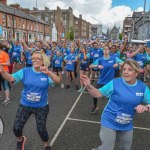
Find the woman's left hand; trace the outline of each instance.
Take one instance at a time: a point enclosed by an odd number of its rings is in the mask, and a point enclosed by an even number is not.
[[[49,71],[47,67],[45,67],[41,66],[40,69],[41,72],[48,75]]]
[[[135,107],[136,112],[138,113],[142,113],[149,110],[148,109],[146,106],[142,105],[137,105],[139,106]]]
[[[114,68],[118,67],[118,64],[117,63],[113,65]]]

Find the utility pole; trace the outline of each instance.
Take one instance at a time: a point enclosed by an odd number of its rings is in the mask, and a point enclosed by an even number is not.
[[[144,0],[144,13],[146,10],[146,0]]]
[[[37,38],[38,29],[38,25],[37,12],[37,0],[36,1],[36,36]]]

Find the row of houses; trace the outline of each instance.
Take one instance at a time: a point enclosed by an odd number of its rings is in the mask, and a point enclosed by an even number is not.
[[[38,10],[37,8],[33,8],[33,10],[27,9],[28,8],[23,8],[18,4],[12,4],[8,6],[7,4],[7,0],[1,0],[0,3],[0,32],[2,29],[2,36],[1,38],[9,39],[13,37],[13,38],[18,39],[23,39],[27,41],[34,41],[35,37],[48,40],[51,38],[53,25],[54,23],[56,27],[58,39],[62,38],[69,32],[71,27],[74,29],[75,37],[75,38],[84,37],[89,38],[93,36],[98,34],[102,34],[102,25],[93,25],[82,18],[82,15],[79,15],[79,18],[74,15],[71,6],[67,9],[60,9],[58,6],[56,10],[50,10],[46,6],[44,10]]]
[[[81,14],[77,17],[73,14],[73,10],[70,6],[68,9],[62,9],[59,7],[58,6],[56,10],[49,10],[46,6],[44,10],[38,10],[37,8],[33,8],[33,10],[29,10],[31,11],[29,13],[35,16],[37,16],[37,18],[41,19],[48,23],[50,26],[52,28],[54,21],[56,26],[58,34],[58,38],[59,38],[63,35],[66,35],[70,30],[70,28],[73,28],[74,30],[75,38],[84,37],[89,38],[93,36],[98,34],[102,34],[102,25],[95,25],[88,22],[84,19],[83,18]]]
[[[141,40],[145,40],[150,39],[150,11],[146,12],[133,12],[133,15],[130,17],[126,17],[123,23],[123,35],[127,35],[129,40],[134,39]]]
[[[27,41],[33,41],[36,35],[37,38],[44,38],[42,37],[50,38],[50,34],[49,36],[50,30],[49,25],[42,20],[38,19],[35,18],[35,16],[29,15],[19,9],[17,9],[11,6],[7,6],[6,4],[6,0],[3,0],[0,4],[0,25],[2,29],[2,38],[9,39],[13,37],[14,38],[17,40],[18,39],[23,39]]]

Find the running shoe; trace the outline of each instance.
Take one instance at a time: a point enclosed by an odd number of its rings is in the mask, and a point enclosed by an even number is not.
[[[51,147],[50,146],[46,146],[45,149],[46,150],[51,150]]]
[[[96,114],[98,110],[98,107],[93,107],[90,113],[92,114]]]
[[[22,136],[22,141],[18,141],[17,144],[17,150],[24,150],[24,146],[26,141],[26,137],[24,136]]]
[[[64,88],[64,84],[62,82],[61,87],[62,88]]]
[[[3,105],[7,105],[12,102],[8,99],[4,99],[6,100],[3,102]]]

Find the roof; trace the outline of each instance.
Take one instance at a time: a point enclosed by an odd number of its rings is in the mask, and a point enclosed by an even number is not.
[[[28,14],[22,11],[12,7],[5,5],[4,5],[0,3],[0,10],[1,12],[5,12],[5,13],[17,16],[23,18],[37,22],[36,21],[36,17]],[[37,19],[39,23],[45,24],[49,25],[47,23],[39,19]]]

